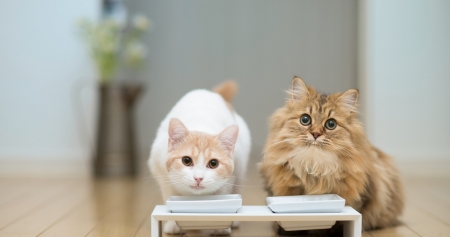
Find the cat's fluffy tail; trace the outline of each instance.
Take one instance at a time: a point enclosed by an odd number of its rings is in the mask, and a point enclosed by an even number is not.
[[[231,80],[227,80],[222,83],[214,88],[213,91],[221,95],[227,102],[231,103],[232,100],[236,94],[238,89],[237,83],[235,81]]]

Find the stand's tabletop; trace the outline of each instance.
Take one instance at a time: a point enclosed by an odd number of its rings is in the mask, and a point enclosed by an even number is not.
[[[328,220],[347,221],[355,220],[361,217],[361,214],[349,206],[345,206],[340,213],[273,213],[268,206],[242,206],[237,213],[171,213],[165,205],[157,205],[151,216],[157,220],[173,220],[175,219],[179,221],[222,221],[226,220],[241,221],[324,221]]]

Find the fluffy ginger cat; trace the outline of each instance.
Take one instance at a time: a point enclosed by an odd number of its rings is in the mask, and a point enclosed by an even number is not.
[[[390,157],[370,144],[365,135],[362,126],[357,117],[357,102],[358,94],[357,90],[351,89],[344,93],[325,95],[317,93],[315,89],[306,85],[300,78],[295,77],[292,82],[292,88],[288,92],[291,96],[287,100],[284,107],[277,109],[270,119],[270,130],[264,150],[264,157],[259,167],[269,193],[275,196],[317,194],[337,194],[346,200],[346,205],[350,205],[362,214],[363,230],[388,227],[397,224],[397,218],[403,210],[403,190],[399,174]]]
[[[164,201],[173,195],[206,195],[238,193],[239,182],[244,177],[251,146],[250,133],[245,121],[232,109],[230,102],[236,93],[237,85],[232,81],[226,81],[214,89],[214,92],[206,90],[193,90],[180,99],[161,123],[151,149],[149,164],[152,175],[157,181],[160,187]],[[163,231],[170,234],[182,233],[174,221],[167,221],[164,226]],[[222,234],[228,234],[229,230]]]

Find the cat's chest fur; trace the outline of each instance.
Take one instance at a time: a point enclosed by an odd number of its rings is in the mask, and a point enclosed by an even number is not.
[[[293,172],[287,172],[294,176],[293,179],[298,179],[298,183],[302,188],[304,193],[313,194],[317,194],[327,192],[333,192],[338,183],[343,179],[343,174],[339,158],[336,154],[317,147],[303,147],[292,151],[285,166],[286,169],[289,169]]]
[[[357,180],[365,180],[364,174],[360,172],[355,173],[349,170],[346,170],[342,160],[334,153],[315,147],[299,148],[292,151],[285,157],[285,162],[272,170],[278,173],[278,177],[279,181],[273,180],[272,187],[272,191],[275,196],[286,195],[325,194],[337,194],[346,199],[348,204],[354,204],[360,200],[360,192],[363,187],[360,185],[352,185]]]

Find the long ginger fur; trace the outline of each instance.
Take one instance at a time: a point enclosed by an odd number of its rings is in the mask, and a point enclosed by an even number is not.
[[[305,85],[301,78],[294,78],[291,88],[288,92],[290,96],[283,107],[279,108],[270,118],[269,134],[264,149],[264,157],[259,167],[269,194],[274,196],[320,194],[337,194],[346,200],[346,205],[350,205],[362,214],[363,230],[388,227],[397,224],[397,219],[403,209],[403,190],[399,172],[390,157],[370,144],[365,135],[362,125],[357,117],[357,103],[358,92],[354,90],[328,95],[319,94],[314,88]],[[310,116],[312,123],[305,127],[299,120],[305,114]],[[334,119],[337,124],[335,129],[326,129],[325,124],[328,119]],[[315,140],[312,133],[321,134]]]

